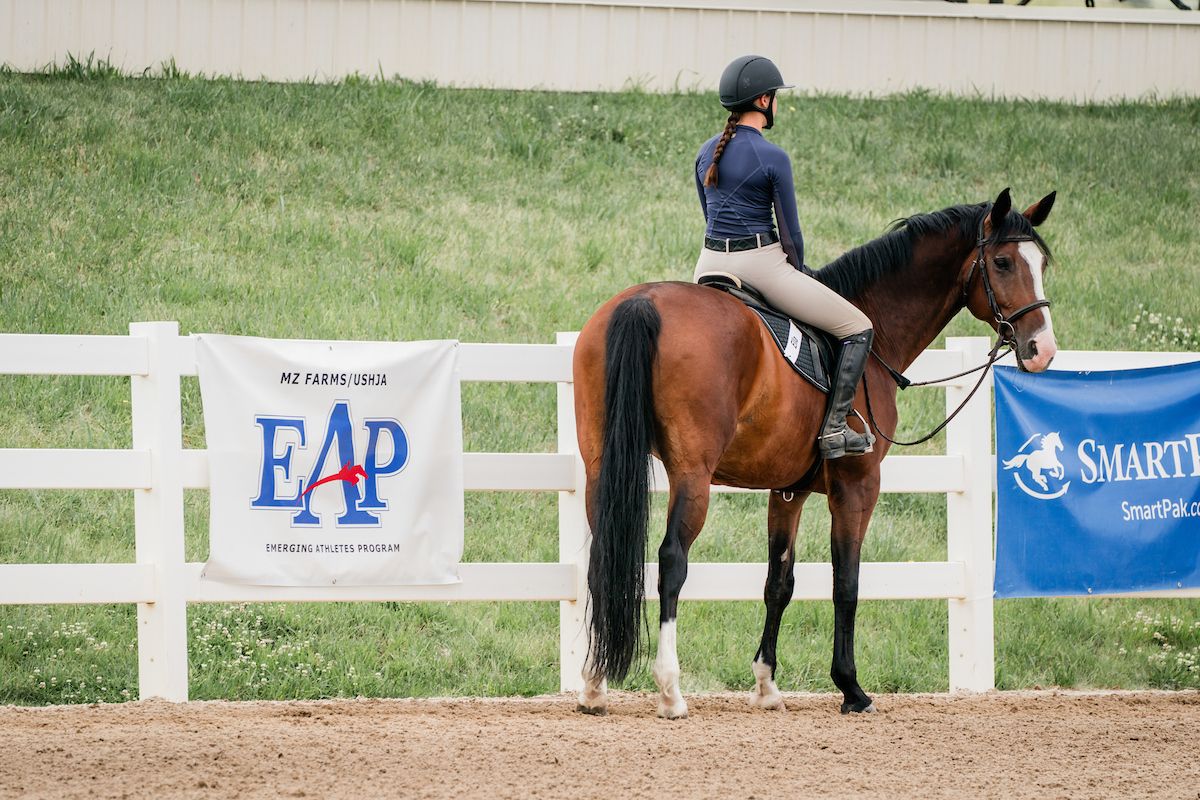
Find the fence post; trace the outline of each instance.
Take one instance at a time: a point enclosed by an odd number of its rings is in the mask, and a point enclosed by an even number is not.
[[[992,381],[990,373],[975,397],[947,428],[946,444],[947,454],[962,457],[965,473],[965,491],[947,494],[947,527],[948,561],[964,563],[966,575],[966,598],[949,600],[949,688],[951,692],[992,690],[995,686],[994,656],[992,512],[991,457],[991,397]],[[990,342],[984,337],[953,337],[946,340],[947,350],[963,352],[964,365],[971,366],[986,362]],[[946,413],[953,411],[968,395],[971,387],[953,386],[946,389]]]
[[[155,697],[180,702],[188,700],[187,626],[184,569],[185,564],[183,490],[181,469],[182,451],[182,429],[179,364],[176,353],[179,339],[178,322],[131,323],[130,335],[147,339],[149,373],[131,376],[132,449],[150,452],[152,468],[151,488],[135,490],[134,516],[137,563],[154,565],[155,603],[138,603],[139,698],[144,699]]]
[[[559,492],[558,516],[559,524],[559,559],[561,563],[575,564],[577,593],[575,602],[560,602],[560,691],[580,691],[583,687],[582,673],[587,653],[586,618],[586,581],[588,566],[588,531],[584,493],[585,474],[582,459],[578,456],[573,383],[559,382],[557,386],[557,416],[558,452],[574,454],[575,465],[575,491]],[[575,332],[558,332],[555,341],[560,345],[573,345],[579,334]]]

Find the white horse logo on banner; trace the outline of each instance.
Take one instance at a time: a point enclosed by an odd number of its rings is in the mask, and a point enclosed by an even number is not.
[[[1066,472],[1057,454],[1065,448],[1058,432],[1051,432],[1044,435],[1035,432],[1021,447],[1018,455],[1002,464],[1006,470],[1016,470],[1013,474],[1017,484],[1026,494],[1039,499],[1055,499],[1065,494],[1070,485],[1070,481],[1065,482],[1055,491],[1051,491],[1045,472],[1055,479],[1061,480]],[[1042,491],[1029,487],[1022,478],[1022,470],[1027,471],[1033,483]],[[1038,438],[1040,442],[1038,449],[1023,453]]]

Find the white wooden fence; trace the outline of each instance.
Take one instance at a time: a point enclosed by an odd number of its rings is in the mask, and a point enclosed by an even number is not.
[[[558,453],[465,453],[465,488],[469,491],[553,491],[559,493],[559,563],[466,563],[461,566],[462,583],[448,586],[387,587],[267,587],[224,584],[201,577],[202,564],[185,562],[183,490],[208,487],[207,452],[182,448],[180,377],[196,374],[194,339],[179,335],[177,322],[132,323],[129,336],[26,335],[0,334],[0,374],[132,376],[132,447],[127,450],[0,449],[0,488],[134,490],[136,563],[0,565],[0,604],[137,603],[138,612],[139,696],[181,701],[188,699],[187,604],[199,602],[449,601],[551,601],[560,603],[561,688],[578,689],[585,648],[584,615],[587,528],[582,494],[583,468],[576,449],[571,372],[572,334],[560,334],[556,345],[463,344],[459,353],[463,380],[552,382],[558,384]],[[983,691],[994,687],[992,575],[992,489],[994,480],[990,409],[985,391],[947,429],[947,453],[939,456],[890,456],[883,461],[883,491],[941,493],[947,496],[948,549],[946,562],[862,564],[862,599],[948,599],[951,690]],[[761,601],[766,564],[691,564],[683,599]],[[917,381],[955,373],[982,361],[990,343],[985,338],[950,338],[944,351],[926,351],[907,373]],[[1076,369],[1145,366],[1196,359],[1186,354],[1061,353],[1056,365]],[[796,599],[829,599],[833,590],[830,564],[796,564]],[[947,410],[957,406],[970,388],[962,379],[945,384]],[[656,564],[647,565],[647,597],[656,598]],[[1173,596],[1200,596],[1200,592],[1175,592]],[[660,471],[656,486],[666,488]]]
[[[955,94],[1087,101],[1148,96],[1200,95],[1200,14],[1174,11],[963,4],[885,0],[104,0],[0,0],[0,63],[28,71],[92,54],[130,73],[155,72],[169,60],[186,72],[274,80],[334,80],[352,74],[431,80],[455,86],[607,92],[635,85],[654,91],[712,89],[725,62],[750,51],[776,57],[784,74],[804,91],[881,94],[923,88]]]

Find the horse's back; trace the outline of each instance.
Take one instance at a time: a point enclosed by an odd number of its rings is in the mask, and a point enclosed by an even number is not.
[[[784,479],[793,472],[796,452],[812,445],[825,397],[791,373],[759,319],[739,301],[716,289],[678,282],[640,284],[625,290],[607,301],[585,325],[576,344],[574,365],[576,412],[584,461],[599,461],[604,418],[606,340],[609,323],[617,309],[633,298],[649,299],[660,320],[653,383],[654,402],[658,420],[656,449],[669,471],[707,471],[723,482],[754,485]]]
[[[669,382],[685,380],[696,370],[748,373],[757,367],[763,352],[764,331],[760,322],[741,302],[720,291],[685,282],[656,282],[636,285],[617,294],[599,308],[583,327],[576,344],[573,368],[577,393],[581,380],[586,384],[602,381],[606,336],[611,318],[619,306],[637,296],[651,302],[661,321],[657,350],[658,365],[657,374]]]

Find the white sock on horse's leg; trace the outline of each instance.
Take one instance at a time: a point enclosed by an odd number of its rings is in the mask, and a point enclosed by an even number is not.
[[[773,678],[771,666],[762,661],[756,659],[752,664],[752,670],[756,679],[756,687],[751,691],[750,704],[755,707],[771,710],[781,710],[785,708],[782,696]]]
[[[595,677],[590,665],[585,665],[582,675],[585,683],[584,687],[578,694],[578,710],[589,714],[606,714],[608,702],[606,678],[600,677]]]
[[[673,719],[686,717],[688,712],[687,705],[681,693],[679,684],[680,672],[676,644],[676,620],[671,620],[661,624],[657,656],[652,670],[660,692],[658,707],[658,716]]]

